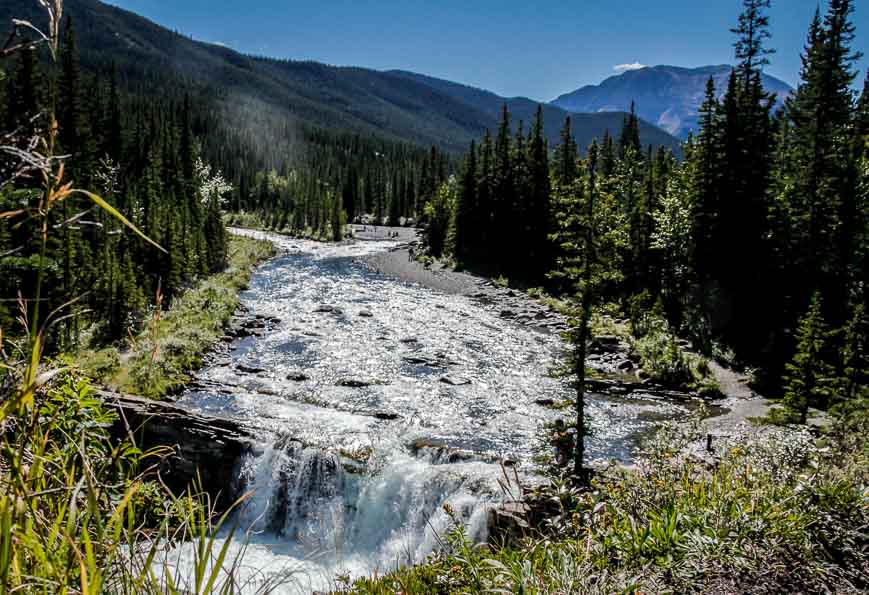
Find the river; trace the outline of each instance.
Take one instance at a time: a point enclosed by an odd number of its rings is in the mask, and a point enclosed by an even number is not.
[[[200,412],[234,418],[260,430],[262,443],[240,464],[237,487],[254,493],[234,519],[250,536],[241,575],[251,593],[262,580],[287,572],[294,576],[282,592],[302,593],[333,588],[336,575],[352,577],[385,572],[399,564],[420,562],[437,547],[439,537],[451,527],[443,506],[448,502],[474,539],[485,539],[489,508],[516,490],[513,468],[524,477],[532,476],[540,426],[568,413],[537,405],[539,399],[565,400],[571,390],[566,381],[551,375],[564,350],[560,337],[505,320],[473,298],[448,295],[373,273],[358,258],[393,247],[395,242],[360,242],[332,245],[268,235],[282,250],[281,255],[259,267],[242,299],[250,315],[269,321],[262,333],[225,344],[196,376],[196,387],[183,394],[179,403]],[[639,440],[657,420],[685,415],[687,408],[675,402],[590,397],[588,409],[594,433],[588,442],[590,458],[631,461]],[[189,546],[172,552],[181,574],[193,555]]]

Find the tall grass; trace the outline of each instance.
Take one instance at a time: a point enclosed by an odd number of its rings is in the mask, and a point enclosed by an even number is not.
[[[19,297],[19,322],[25,333],[14,342],[0,332],[0,593],[54,594],[59,593],[235,593],[245,588],[236,578],[243,552],[229,560],[229,540],[219,549],[214,536],[227,523],[228,513],[216,520],[207,498],[192,487],[180,498],[164,487],[157,472],[166,448],[142,452],[135,444],[132,428],[126,440],[115,441],[107,430],[117,420],[95,395],[88,381],[43,357],[44,338],[52,325],[62,321],[74,300],[52,312],[41,312],[47,247],[55,228],[50,225],[53,210],[75,195],[83,196],[147,241],[153,243],[99,196],[77,189],[64,177],[65,159],[56,155],[57,123],[51,111],[35,119],[46,124],[35,136],[23,138],[15,131],[0,135],[0,152],[5,160],[11,156],[11,170],[4,169],[0,185],[23,182],[39,187],[30,204],[0,215],[2,223],[36,222],[37,235],[32,239],[39,248],[36,295]],[[48,17],[48,33],[25,21],[16,21],[16,32],[0,51],[1,57],[42,45],[47,46],[51,59],[56,60],[63,0],[36,0]],[[195,554],[189,569],[179,569],[166,562],[165,552],[179,539],[193,541]],[[269,592],[275,585],[267,583],[245,592]]]
[[[149,326],[132,340],[129,351],[121,355],[113,348],[96,351],[83,351],[76,356],[75,361],[88,375],[107,387],[123,392],[154,398],[161,398],[184,387],[189,380],[189,373],[202,365],[204,355],[219,340],[240,304],[238,293],[248,285],[253,265],[274,255],[276,250],[272,242],[232,236],[229,245],[229,266],[224,272],[208,277],[173,301],[168,311],[154,318]]]

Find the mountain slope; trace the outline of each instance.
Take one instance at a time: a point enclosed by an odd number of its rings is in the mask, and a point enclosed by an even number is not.
[[[495,119],[500,119],[502,106],[506,103],[512,115],[514,122],[525,121],[526,128],[532,122],[539,104],[527,98],[503,98],[491,92],[452,82],[406,71],[391,71],[396,74],[425,84],[440,92],[465,103]],[[574,133],[580,147],[586,148],[594,138],[601,139],[607,130],[614,136],[620,132],[626,115],[625,111],[611,111],[596,113],[578,113],[574,110],[566,110],[550,104],[543,104],[545,132],[552,146],[559,141],[559,136],[567,114],[571,115]],[[640,121],[641,138],[644,145],[665,146],[678,154],[680,149],[678,140],[671,135],[646,121]]]
[[[252,137],[288,119],[313,126],[372,135],[424,145],[436,145],[455,152],[463,151],[472,139],[480,138],[485,129],[497,126],[501,104],[508,102],[516,120],[529,122],[538,103],[525,99],[508,100],[487,92],[463,93],[461,85],[406,73],[335,67],[318,63],[269,59],[247,56],[221,46],[199,42],[170,31],[134,13],[93,0],[65,0],[66,13],[74,20],[84,67],[106,71],[112,62],[116,63],[124,81],[156,94],[160,88],[148,89],[148,81],[170,75],[212,97],[235,125],[249,129]],[[616,134],[621,126],[621,114],[593,114],[577,117],[577,141],[584,147],[607,129]],[[44,18],[32,0],[0,0],[0,28],[13,17],[31,18],[40,26]],[[546,108],[547,131],[550,141],[556,141],[566,113],[552,106]],[[644,142],[679,149],[677,140],[649,126],[644,126]]]
[[[689,132],[696,129],[698,118],[698,108],[702,104],[708,79],[713,78],[719,97],[725,93],[732,66],[720,65],[690,69],[671,66],[658,66],[629,71],[607,79],[599,85],[587,86],[559,97],[552,104],[566,110],[584,112],[599,112],[622,111],[630,108],[631,102],[635,102],[640,116],[679,138],[686,138]],[[780,102],[794,90],[790,86],[776,78],[765,75],[763,82],[767,91],[776,93]]]

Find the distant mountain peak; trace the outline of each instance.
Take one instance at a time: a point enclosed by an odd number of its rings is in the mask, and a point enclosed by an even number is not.
[[[733,66],[725,64],[691,68],[669,65],[650,66],[625,71],[606,79],[599,85],[589,85],[556,98],[551,104],[569,111],[580,112],[604,112],[628,110],[632,102],[636,104],[639,116],[675,136],[684,139],[698,125],[698,110],[704,99],[707,80],[712,76],[719,96],[723,96]],[[772,76],[764,75],[763,80],[766,90],[777,94],[780,103],[794,91],[788,84]]]

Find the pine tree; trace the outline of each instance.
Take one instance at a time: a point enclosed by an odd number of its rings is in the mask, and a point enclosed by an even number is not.
[[[859,148],[858,154],[862,152],[866,136],[869,136],[869,69],[867,73],[859,100],[855,116],[855,134]]]
[[[469,152],[466,158],[459,189],[453,225],[453,249],[456,259],[460,264],[464,264],[474,258],[479,247],[474,240],[478,233],[481,224],[478,200],[477,171],[477,151],[476,142],[472,141]]]
[[[529,262],[534,264],[536,271],[549,271],[552,267],[552,248],[549,238],[550,231],[554,228],[552,215],[550,170],[547,143],[545,137],[542,105],[538,107],[528,144],[528,173],[529,177],[528,198],[526,202],[526,213],[523,218],[527,223],[529,230]],[[570,155],[569,147],[567,157],[575,168],[576,154]],[[568,170],[567,175],[572,175]]]
[[[736,53],[736,58],[740,65],[739,77],[744,81],[750,81],[756,72],[769,64],[769,56],[773,54],[774,50],[767,48],[765,44],[771,37],[769,30],[769,19],[765,12],[770,9],[770,0],[743,0],[743,10],[738,20],[738,26],[730,31],[738,37],[735,45]]]
[[[840,359],[839,370],[835,384],[834,403],[839,409],[846,408],[853,405],[858,399],[869,399],[869,354],[866,343],[869,336],[869,319],[866,314],[866,307],[865,303],[858,303],[853,309],[850,319],[846,325],[840,332],[842,347],[839,351]]]
[[[568,186],[575,180],[578,174],[577,169],[577,145],[572,132],[572,126],[571,117],[567,116],[563,127],[560,134],[560,143],[556,150],[555,161],[554,165],[556,181],[563,186]]]
[[[498,257],[497,264],[499,268],[506,262],[510,262],[511,248],[513,240],[509,235],[514,226],[513,210],[515,203],[515,181],[514,177],[511,120],[509,111],[505,103],[502,109],[502,115],[495,141],[493,171],[492,198],[492,225],[494,254]]]
[[[588,475],[584,465],[585,453],[584,441],[588,433],[585,412],[585,366],[592,308],[600,298],[604,286],[619,279],[619,259],[626,239],[624,235],[625,224],[618,203],[598,186],[597,177],[598,148],[594,143],[589,152],[587,175],[577,179],[568,186],[558,186],[555,193],[558,227],[554,235],[559,247],[557,267],[552,276],[565,282],[573,295],[571,302],[571,328],[570,341],[573,347],[572,362],[573,372],[576,378],[576,435],[573,471],[573,476],[578,483],[587,484]]]
[[[639,120],[636,113],[636,105],[632,100],[630,111],[625,118],[619,142],[619,157],[624,159],[629,150],[633,150],[637,155],[641,155],[642,151],[639,129]]]
[[[827,353],[828,329],[823,317],[820,293],[815,292],[808,310],[799,323],[796,335],[797,344],[795,354],[791,362],[786,366],[784,404],[789,415],[801,424],[806,424],[809,407],[826,407],[829,398],[833,373],[831,366],[826,361]]]
[[[694,149],[686,160],[692,163],[690,170],[695,176],[692,182],[693,198],[691,202],[693,213],[694,262],[693,267],[701,281],[709,279],[716,265],[716,259],[723,244],[719,229],[720,223],[720,186],[722,179],[720,168],[721,160],[720,125],[718,112],[720,107],[716,95],[714,81],[711,77],[707,80],[705,99],[699,110],[699,132]]]
[[[22,134],[28,134],[33,131],[34,127],[29,121],[38,114],[42,107],[41,92],[41,80],[34,50],[25,50],[18,53],[18,62],[8,86],[7,93],[7,101],[4,125],[4,130],[12,132],[23,127]]]
[[[850,277],[852,257],[859,252],[862,223],[858,221],[857,190],[857,168],[851,136],[854,99],[851,87],[856,74],[851,67],[857,56],[849,49],[854,39],[854,28],[850,21],[853,7],[849,0],[833,0],[823,23],[817,13],[811,27],[803,59],[802,82],[787,107],[789,155],[782,162],[784,170],[777,172],[780,198],[788,207],[790,228],[783,235],[791,239],[790,253],[783,255],[789,264],[784,275],[793,285],[790,292],[796,300],[805,299],[812,287],[824,287],[827,313],[835,325],[844,322],[848,295],[848,285],[858,281]]]
[[[493,213],[494,207],[493,202],[494,184],[493,177],[494,151],[490,132],[487,129],[480,147],[479,168],[477,185],[478,191],[478,206],[480,218],[479,242],[483,249],[480,255],[483,259],[482,264],[492,264],[492,253],[494,249],[493,242],[495,238],[493,227],[494,222]]]

